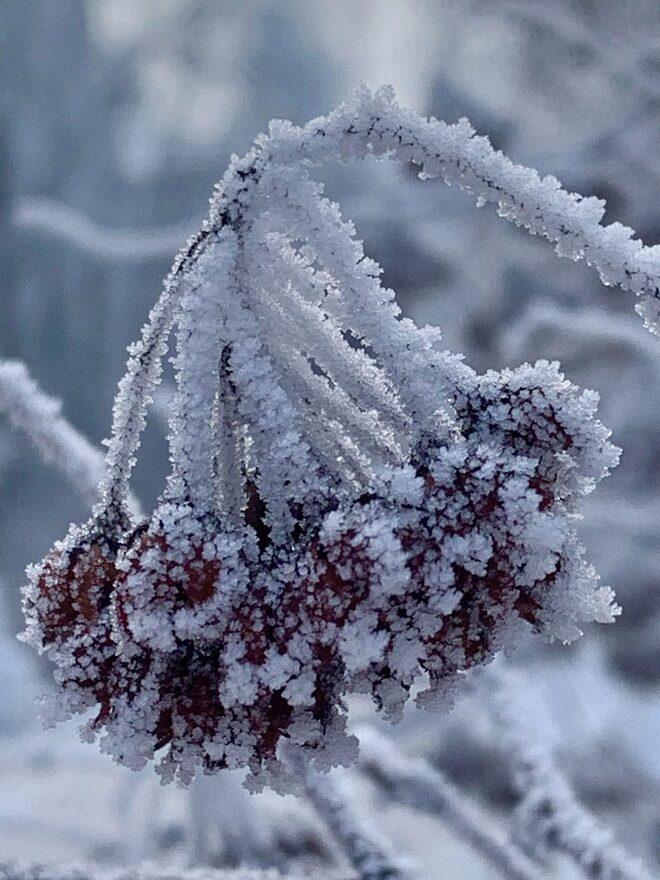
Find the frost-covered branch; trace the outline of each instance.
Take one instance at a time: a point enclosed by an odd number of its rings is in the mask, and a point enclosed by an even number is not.
[[[55,466],[65,475],[77,491],[92,505],[99,499],[99,485],[104,473],[104,455],[68,422],[61,412],[61,402],[43,393],[36,382],[31,378],[25,365],[18,361],[6,360],[0,362],[0,410],[14,427],[21,430],[39,451],[47,463]],[[137,502],[132,500],[133,509],[138,510]]]
[[[552,175],[541,178],[537,171],[517,165],[500,152],[493,149],[486,137],[477,136],[467,120],[452,125],[399,108],[386,89],[374,95],[364,90],[353,105],[344,105],[328,117],[314,120],[302,129],[287,127],[278,131],[283,145],[275,144],[274,161],[288,163],[295,156],[316,163],[334,150],[337,156],[347,158],[367,153],[378,156],[387,155],[420,165],[422,177],[442,176],[447,183],[456,183],[476,196],[478,204],[494,203],[501,216],[555,243],[557,254],[575,259],[583,258],[597,269],[603,283],[630,289],[646,300],[660,298],[660,246],[647,247],[633,237],[634,231],[618,223],[602,226],[605,203],[599,199],[566,192]],[[646,313],[649,320],[655,320],[658,311]]]
[[[24,197],[15,206],[12,219],[17,227],[55,237],[94,257],[111,261],[141,261],[170,257],[198,224],[193,220],[154,230],[142,229],[119,229],[94,223],[83,213],[65,204],[48,198]]]
[[[424,759],[413,759],[405,756],[392,741],[367,728],[363,728],[358,732],[361,745],[359,766],[388,798],[439,818],[466,844],[470,846],[491,864],[505,880],[540,880],[541,875],[535,865],[498,831],[488,817],[466,799],[458,789]]]
[[[517,812],[525,830],[525,837],[534,855],[543,861],[553,849],[570,857],[588,880],[652,880],[652,876],[642,866],[641,861],[630,856],[614,841],[612,833],[601,825],[578,801],[569,784],[557,766],[549,749],[533,736],[525,719],[525,707],[521,698],[525,685],[518,673],[502,665],[490,667],[484,675],[486,686],[484,690],[493,709],[502,744],[508,753],[514,776],[514,782],[521,796]]]
[[[494,203],[501,216],[555,243],[558,255],[585,260],[596,268],[603,283],[632,290],[641,298],[637,307],[652,331],[658,318],[660,291],[660,246],[647,247],[633,237],[634,231],[616,222],[603,227],[604,201],[565,192],[557,179],[516,164],[491,146],[486,137],[477,136],[466,119],[452,125],[398,107],[389,88],[372,94],[365,87],[351,101],[325,117],[318,117],[300,128],[284,122],[271,123],[269,135],[257,139],[255,148],[242,159],[236,159],[218,186],[209,217],[176,258],[161,298],[143,329],[143,338],[135,347],[115,405],[114,439],[109,451],[107,491],[116,502],[121,496],[142,429],[144,409],[161,372],[156,359],[161,358],[179,300],[180,281],[189,273],[206,249],[215,246],[217,233],[227,225],[239,233],[240,242],[248,242],[250,229],[261,212],[277,204],[290,204],[313,248],[320,249],[337,222],[336,209],[312,191],[300,196],[303,167],[334,159],[342,161],[368,156],[387,157],[420,165],[422,178],[441,176],[448,183],[456,183],[475,196],[479,205]],[[357,263],[345,245],[341,260],[334,265],[336,283],[343,283],[342,273],[362,273],[361,283],[348,286],[352,298],[377,279],[380,269],[367,259]],[[398,361],[398,351],[404,350],[438,379],[437,368],[402,320],[398,329],[399,345],[387,351]],[[361,316],[363,338],[381,316],[371,306]],[[273,335],[284,332],[277,321],[272,324]],[[253,242],[263,252],[267,242]],[[280,219],[276,210],[272,219],[277,224]],[[380,297],[384,308],[389,297]],[[326,303],[333,308],[333,296]],[[335,249],[327,247],[331,258]]]
[[[378,835],[363,817],[359,816],[351,804],[354,799],[346,778],[337,779],[334,775],[320,774],[300,764],[298,768],[303,775],[305,792],[316,809],[319,815],[331,831],[361,880],[406,880],[410,875],[388,850],[386,842],[380,840]]]
[[[282,874],[276,870],[264,870],[249,868],[240,868],[228,870],[220,870],[200,868],[183,871],[160,869],[154,866],[145,866],[144,868],[106,870],[93,866],[57,867],[45,865],[25,865],[9,863],[0,863],[0,880],[282,880],[304,880],[300,874]],[[305,872],[305,880],[316,877],[320,880],[324,877],[330,880],[329,876]]]

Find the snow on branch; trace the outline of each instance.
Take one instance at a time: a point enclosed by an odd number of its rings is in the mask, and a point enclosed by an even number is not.
[[[89,440],[70,424],[62,414],[60,401],[45,394],[31,377],[24,363],[12,360],[0,360],[0,410],[14,427],[22,431],[41,454],[45,462],[58,468],[67,478],[72,485],[90,505],[99,500],[99,486],[104,473],[104,456]],[[139,503],[131,495],[130,506],[135,512],[139,511]]]
[[[495,827],[490,819],[464,797],[459,790],[425,760],[409,758],[391,741],[370,728],[361,728],[359,732],[360,748],[359,766],[378,787],[381,793],[393,801],[411,806],[417,810],[437,817],[465,843],[475,850],[507,880],[540,880],[541,874],[535,865]]]
[[[19,228],[53,236],[92,256],[111,261],[139,261],[170,257],[196,226],[198,221],[189,221],[154,230],[142,229],[118,229],[94,223],[83,213],[61,202],[47,198],[23,197],[15,206],[12,219],[14,224]]]
[[[91,866],[58,867],[45,865],[28,865],[8,863],[0,863],[0,880],[303,880],[303,875],[293,874],[283,874],[274,869],[241,868],[222,870],[207,868],[188,869],[184,871],[147,866],[138,868],[109,870]],[[332,880],[333,875],[305,871],[304,880]]]
[[[353,806],[355,795],[345,777],[337,778],[298,764],[297,768],[303,776],[305,792],[320,816],[332,833],[361,880],[406,880],[410,874],[390,852],[386,842],[380,839],[378,834],[364,818],[357,813]]]
[[[557,766],[550,751],[538,738],[533,736],[525,720],[526,710],[522,694],[531,686],[525,683],[522,675],[502,665],[492,666],[484,673],[485,686],[484,691],[493,710],[493,714],[513,771],[515,784],[521,797],[517,812],[532,854],[543,862],[553,850],[569,856],[587,880],[654,880],[638,860],[630,856],[614,841],[612,833],[601,825],[576,798],[568,782]]]

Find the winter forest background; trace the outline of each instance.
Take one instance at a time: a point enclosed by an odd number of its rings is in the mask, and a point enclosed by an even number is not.
[[[6,0],[0,4],[0,356],[23,360],[44,391],[62,399],[65,416],[97,445],[108,435],[112,401],[130,341],[135,339],[177,250],[206,214],[207,198],[233,152],[243,154],[273,116],[301,123],[336,106],[361,81],[394,84],[400,103],[452,123],[463,116],[515,161],[556,175],[568,190],[607,199],[607,219],[631,225],[648,245],[660,240],[660,7],[655,0],[557,0],[551,4],[534,0],[349,0],[209,3],[198,0]],[[589,501],[580,531],[603,581],[615,588],[624,613],[614,626],[591,628],[571,647],[529,641],[510,662],[522,672],[516,696],[531,739],[550,751],[581,803],[654,873],[660,868],[660,348],[630,308],[629,294],[603,286],[585,264],[557,260],[549,245],[481,210],[459,189],[418,181],[415,173],[387,163],[324,168],[328,194],[339,201],[407,313],[418,322],[440,325],[446,346],[480,371],[545,358],[558,359],[570,380],[601,393],[601,418],[624,451],[619,467]],[[51,686],[48,668],[14,637],[22,627],[19,592],[26,564],[40,558],[70,522],[85,519],[86,505],[56,468],[46,465],[22,434],[0,421],[0,860],[122,868],[148,861],[172,868],[253,866],[348,872],[321,822],[304,802],[268,794],[249,797],[231,775],[201,779],[188,790],[161,788],[151,770],[133,775],[78,740],[75,723],[43,732],[33,700]],[[409,710],[398,728],[383,727],[407,755],[422,756],[494,823],[531,853],[501,738],[476,686],[446,715]],[[352,797],[401,856],[415,862],[421,877],[481,878],[501,876],[450,823],[394,803],[362,775],[352,774]],[[147,430],[134,488],[147,507],[157,497],[167,465],[164,421],[157,418]],[[540,867],[554,877],[586,877],[569,859],[560,858]],[[369,707],[356,702],[354,723],[372,722]]]

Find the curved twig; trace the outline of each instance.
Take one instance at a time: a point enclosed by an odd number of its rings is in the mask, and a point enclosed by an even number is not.
[[[181,243],[198,224],[198,220],[192,220],[157,229],[119,229],[95,223],[80,211],[56,200],[41,197],[24,197],[15,205],[12,217],[13,223],[19,228],[49,235],[69,243],[77,249],[100,259],[111,261],[143,261],[154,259],[171,258],[171,254],[179,248]]]

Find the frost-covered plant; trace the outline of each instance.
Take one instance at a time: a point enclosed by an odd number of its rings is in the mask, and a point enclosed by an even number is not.
[[[479,376],[456,355],[439,350],[439,333],[401,317],[392,292],[380,286],[380,268],[365,256],[351,226],[309,177],[309,168],[327,159],[390,157],[419,164],[425,177],[441,175],[497,205],[501,214],[556,242],[559,253],[592,260],[604,278],[644,294],[648,316],[657,293],[657,256],[614,227],[600,227],[601,203],[562,192],[556,180],[516,167],[462,122],[453,127],[400,109],[386,88],[374,94],[362,89],[352,102],[302,128],[276,121],[244,159],[235,158],[213,197],[209,219],[180,255],[131,355],[117,395],[101,505],[30,571],[25,593],[26,639],[53,659],[61,692],[56,703],[62,717],[97,707],[84,731],[123,764],[139,769],[159,751],[161,778],[188,781],[198,769],[249,768],[251,785],[293,786],[283,753],[321,769],[352,761],[358,743],[346,733],[344,697],[353,692],[369,693],[385,717],[397,719],[416,681],[426,678],[421,703],[448,692],[460,672],[486,661],[529,629],[566,640],[578,635],[581,620],[610,621],[617,612],[610,589],[599,587],[573,532],[581,500],[618,460],[607,431],[595,418],[597,395],[578,391],[549,361]],[[148,520],[133,522],[126,503],[130,473],[172,326],[177,330],[177,391],[172,408],[170,440],[172,471],[159,503]]]

